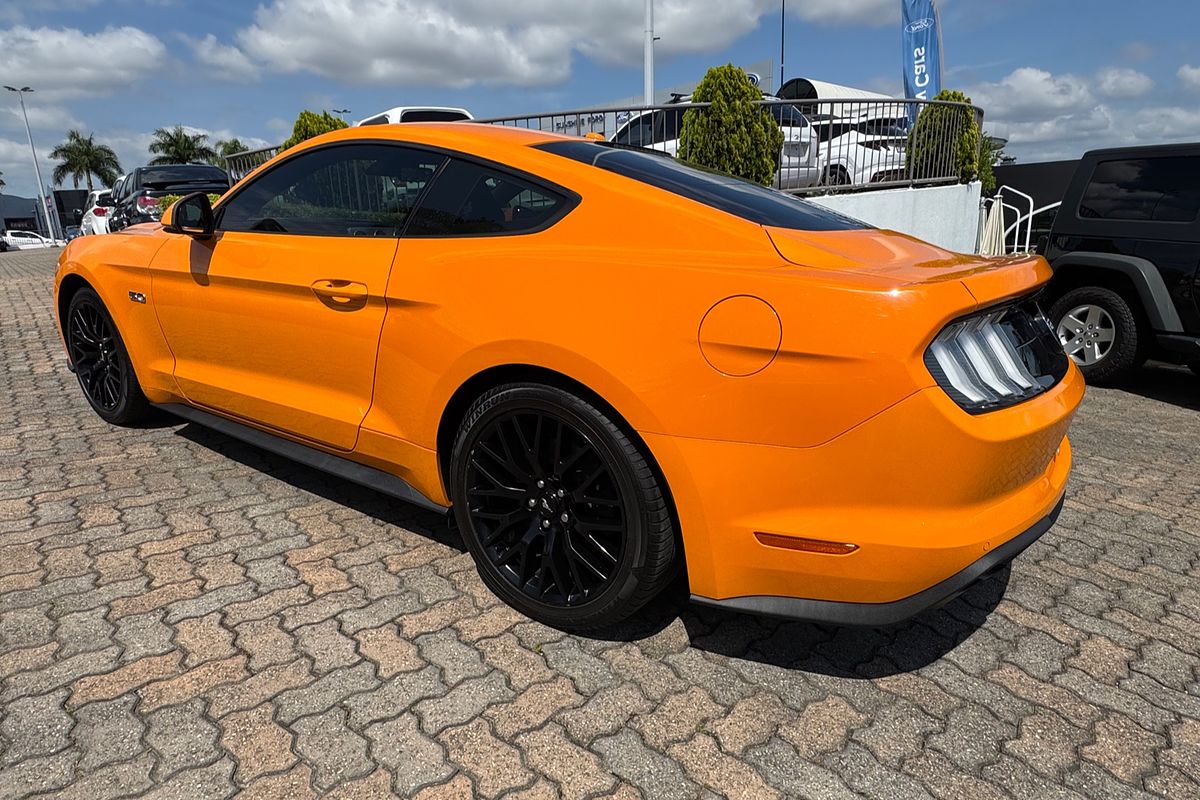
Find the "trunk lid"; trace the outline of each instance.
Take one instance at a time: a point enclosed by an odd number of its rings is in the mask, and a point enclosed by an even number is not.
[[[1050,277],[1050,268],[1041,256],[1027,256],[996,258],[956,253],[894,231],[872,229],[822,232],[812,232],[772,227],[764,227],[778,253],[791,264],[807,268],[869,276],[897,288],[954,282],[960,282],[980,304],[988,304],[1031,291]]]

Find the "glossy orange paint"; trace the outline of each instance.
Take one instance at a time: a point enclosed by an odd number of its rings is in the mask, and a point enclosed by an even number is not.
[[[222,232],[206,242],[143,225],[115,235],[77,239],[63,253],[57,284],[74,275],[98,289],[128,343],[137,374],[151,401],[191,403],[392,472],[437,503],[448,505],[439,440],[451,400],[466,383],[493,370],[536,368],[582,385],[608,403],[641,438],[663,474],[677,510],[692,593],[714,599],[767,595],[875,603],[907,597],[957,572],[1045,516],[1061,498],[1071,460],[1066,432],[1084,389],[1074,366],[1054,390],[1009,409],[972,417],[939,389],[921,359],[931,340],[948,322],[977,309],[1031,293],[1050,276],[1041,258],[991,260],[955,254],[897,233],[871,230],[818,233],[765,228],[646,185],[528,146],[557,137],[529,131],[457,123],[346,129],[311,140],[279,158],[336,141],[387,140],[463,152],[564,185],[583,199],[552,228],[526,235],[448,239],[355,239]],[[754,537],[759,532],[858,545],[848,556],[772,548]],[[148,304],[135,307],[125,295],[145,291]],[[721,309],[712,326],[701,324],[714,308]]]

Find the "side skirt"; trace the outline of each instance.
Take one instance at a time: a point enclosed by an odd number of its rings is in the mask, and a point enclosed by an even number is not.
[[[449,509],[430,500],[401,478],[373,467],[367,466],[229,419],[183,404],[169,403],[155,406],[167,412],[267,451],[372,489],[438,514],[447,514]]]

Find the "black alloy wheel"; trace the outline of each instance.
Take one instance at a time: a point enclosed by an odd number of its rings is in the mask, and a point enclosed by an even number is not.
[[[86,399],[99,416],[113,424],[128,424],[143,418],[148,411],[148,403],[138,384],[126,350],[116,327],[98,295],[90,289],[80,289],[71,299],[64,325],[69,354],[77,377]]]
[[[453,494],[457,519],[487,585],[507,602],[533,618],[563,628],[594,628],[613,624],[637,610],[670,580],[674,563],[674,531],[663,495],[646,461],[624,432],[599,410],[575,396],[548,386],[514,384],[491,391],[475,402],[464,423],[455,449]]]

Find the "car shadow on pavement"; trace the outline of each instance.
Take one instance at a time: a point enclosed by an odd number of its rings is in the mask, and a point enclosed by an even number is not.
[[[1187,367],[1169,364],[1153,363],[1142,369],[1137,370],[1127,378],[1114,386],[1118,390],[1192,410],[1200,410],[1200,378]]]
[[[901,625],[884,628],[840,627],[782,620],[692,605],[684,573],[660,596],[624,622],[610,628],[574,634],[598,642],[617,643],[636,642],[646,654],[677,652],[680,644],[725,657],[761,663],[785,669],[862,680],[877,679],[921,669],[952,651],[982,626],[1006,593],[1010,572],[1007,565],[985,577],[941,607],[926,612]],[[185,423],[175,434],[293,487],[353,509],[382,522],[401,527],[461,552],[466,549],[458,532],[452,529],[446,517],[410,505],[374,490],[322,472],[193,423]],[[159,428],[179,423],[179,419],[165,414]]]
[[[945,656],[981,628],[1003,598],[1009,582],[1010,568],[1004,565],[941,607],[926,612],[900,625],[885,628],[843,627],[773,619],[689,604],[685,582],[681,580],[665,595],[619,626],[583,636],[603,641],[642,641],[643,650],[655,651],[654,639],[680,620],[691,647],[725,657],[746,660],[781,668],[851,679],[871,680],[919,670]]]
[[[461,536],[450,528],[446,517],[399,500],[381,492],[323,472],[194,423],[186,423],[174,433],[190,441],[301,490],[353,509],[384,523],[401,527],[461,552],[466,551]],[[168,424],[177,424],[182,420],[168,415]]]

